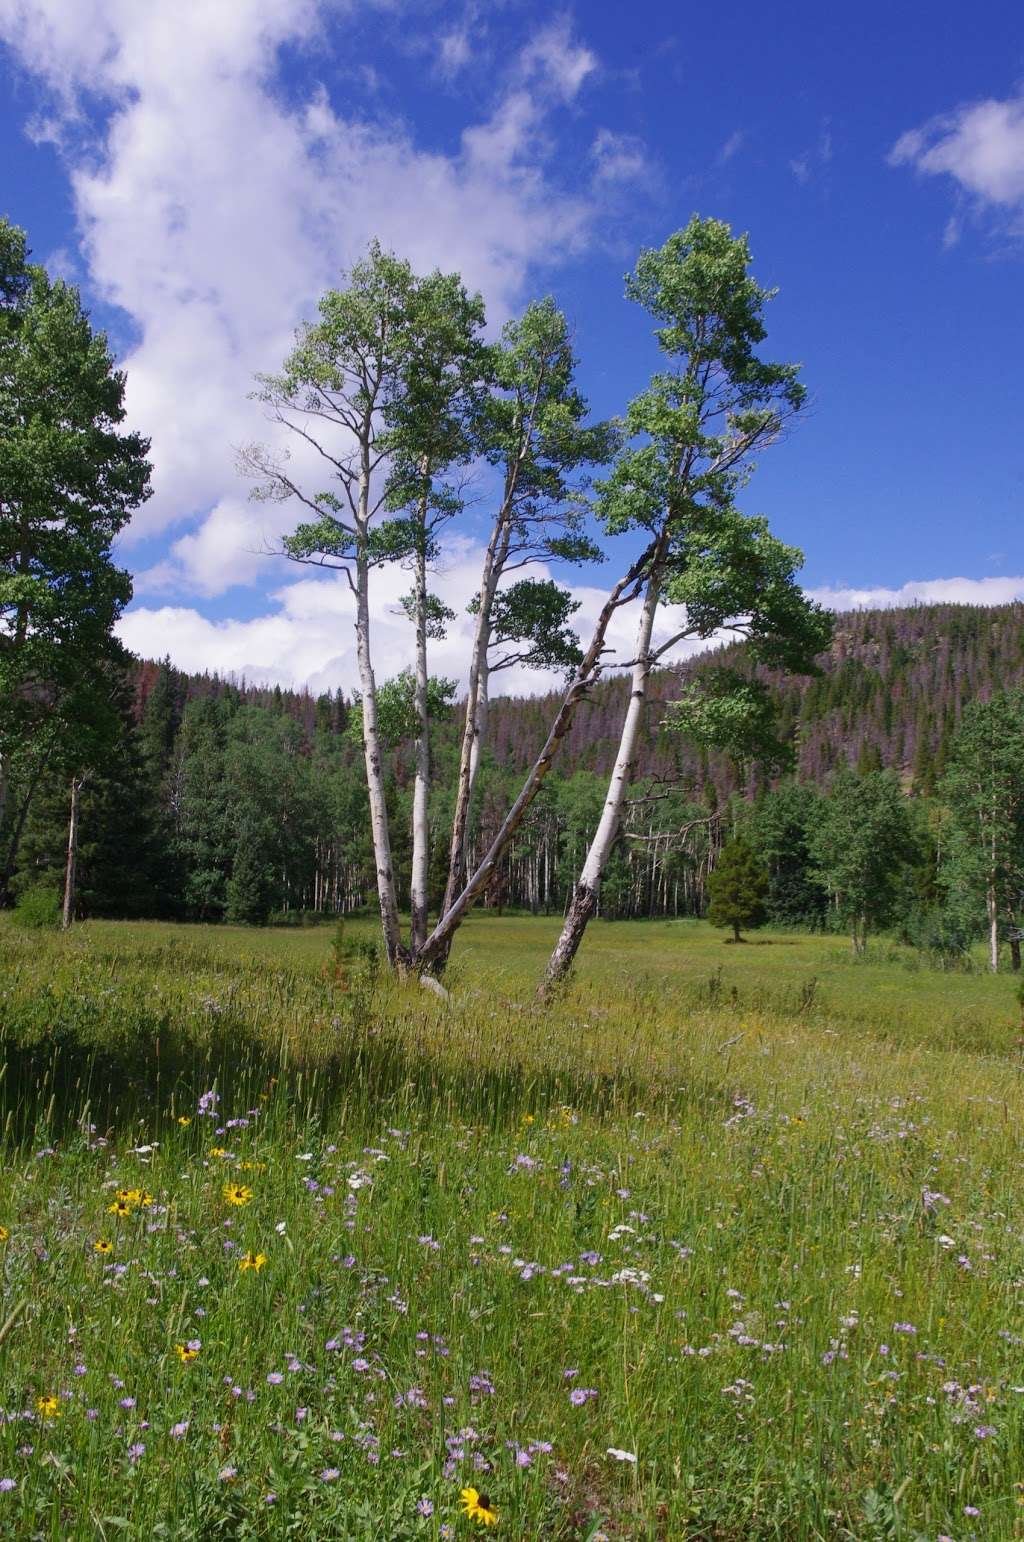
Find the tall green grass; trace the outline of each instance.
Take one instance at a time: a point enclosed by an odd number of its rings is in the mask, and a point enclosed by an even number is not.
[[[1011,1538],[1024,1534],[1024,1234],[1019,1223],[1022,1094],[1012,993],[1006,980],[934,976],[886,945],[855,966],[834,939],[775,938],[767,947],[732,948],[695,925],[597,928],[578,981],[547,1011],[531,997],[552,925],[482,918],[468,926],[447,1002],[376,977],[364,959],[334,976],[326,934],[102,926],[43,940],[0,927],[3,1299],[0,1309],[0,1536],[31,1537],[434,1539],[483,1531],[458,1501],[469,1486],[487,1496],[499,1537],[568,1539]]]

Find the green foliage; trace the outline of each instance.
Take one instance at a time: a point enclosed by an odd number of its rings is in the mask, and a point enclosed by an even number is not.
[[[896,901],[908,866],[919,856],[907,802],[894,773],[880,771],[859,778],[846,766],[835,775],[825,797],[821,798],[809,845],[817,873],[828,889],[838,915],[849,926],[855,950],[862,953],[868,932],[888,923],[892,918]]]
[[[62,896],[58,889],[45,884],[37,883],[21,892],[13,911],[12,918],[17,926],[27,930],[57,929],[61,924]]]
[[[709,905],[706,917],[715,928],[732,929],[734,941],[740,941],[742,929],[754,929],[763,925],[767,918],[765,902],[769,884],[768,873],[755,851],[743,838],[738,837],[725,846],[708,881]]]
[[[990,926],[1015,920],[1024,908],[1024,691],[1000,692],[989,701],[969,703],[951,745],[938,793],[950,812],[941,875],[949,896],[951,910],[963,920],[972,903],[976,911],[987,907]]]
[[[378,728],[382,745],[389,749],[414,739],[419,729],[414,703],[415,680],[411,671],[407,669],[377,687]],[[427,689],[428,717],[432,723],[441,724],[450,716],[457,686],[455,682],[441,677],[429,677]],[[362,710],[358,699],[353,705],[346,731],[346,737],[354,749],[362,747]]]
[[[11,756],[43,732],[68,769],[83,767],[91,747],[78,745],[79,729],[90,723],[97,732],[99,713],[68,705],[74,697],[95,694],[105,661],[121,656],[110,633],[131,592],[130,578],[111,561],[111,543],[149,493],[148,440],[123,430],[125,379],[115,368],[104,336],[93,331],[77,290],[28,262],[24,233],[3,219],[0,225],[0,503],[5,515],[0,522],[0,756]]]

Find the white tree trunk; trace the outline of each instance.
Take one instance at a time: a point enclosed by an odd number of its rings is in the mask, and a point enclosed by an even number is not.
[[[366,536],[369,518],[369,436],[368,431],[363,446],[363,462],[359,493],[358,545],[356,561],[356,631],[358,670],[360,679],[364,752],[371,825],[385,953],[390,967],[404,961],[394,883],[378,724],[376,691],[370,644],[369,593],[369,566],[366,550]]]
[[[425,543],[421,542],[416,561],[414,593],[414,609],[416,628],[414,707],[417,724],[417,736],[415,748],[415,778],[413,795],[410,946],[414,953],[422,946],[427,934],[429,847],[428,813],[430,769],[427,642],[427,599]]]
[[[661,569],[656,569],[649,579],[640,616],[632,674],[630,696],[620,738],[620,743],[601,816],[586,858],[557,944],[551,956],[541,989],[543,993],[564,978],[570,969],[587,925],[597,906],[602,877],[618,833],[627,790],[631,779],[639,733],[643,718],[651,669],[651,638],[660,595]]]
[[[76,775],[72,777],[70,815],[62,915],[62,929],[68,930],[73,922],[76,890],[80,793],[83,779]]]
[[[986,896],[986,904],[989,932],[989,955],[991,972],[997,973],[999,966],[999,914],[996,887],[993,881],[988,888]]]
[[[470,751],[467,797],[467,812],[472,806],[472,800],[478,777],[482,746],[486,741],[489,698],[489,662],[487,648],[485,644],[478,674],[476,699],[475,725]],[[470,823],[467,816],[464,828],[462,871],[464,874],[468,861]]]

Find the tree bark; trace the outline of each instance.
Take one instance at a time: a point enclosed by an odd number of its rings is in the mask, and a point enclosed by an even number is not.
[[[463,883],[468,861],[469,819],[472,795],[478,769],[483,728],[479,711],[481,680],[486,695],[487,656],[490,642],[492,606],[507,555],[511,533],[509,524],[510,494],[507,488],[501,509],[494,525],[485,555],[478,601],[477,620],[470,662],[465,716],[451,832],[448,874],[441,912],[443,917],[456,901]],[[436,954],[435,968],[443,967],[448,951],[446,946]]]
[[[645,572],[658,545],[655,541],[646,549],[610,592],[598,617],[590,644],[553,722],[545,742],[519,793],[483,859],[458,896],[446,909],[414,960],[420,967],[431,967],[438,956],[446,956],[453,936],[465,915],[486,887],[550,770],[561,741],[569,729],[576,709],[600,671],[606,633],[615,610],[634,596],[630,591]]]
[[[412,847],[410,898],[410,946],[413,954],[421,947],[427,936],[428,906],[429,834],[428,817],[430,766],[428,691],[427,634],[426,532],[421,530],[421,540],[416,556],[414,595],[414,610],[416,626],[416,647],[414,693],[414,707],[417,723],[417,737],[415,747],[415,777],[413,794]],[[421,520],[425,520],[425,506],[421,510]]]
[[[367,429],[363,444],[359,496],[358,547],[356,559],[356,630],[358,669],[360,678],[364,753],[379,902],[386,958],[390,967],[406,961],[407,955],[402,947],[397,903],[395,893],[378,724],[375,681],[370,649],[369,586],[369,563],[366,548],[370,472]]]
[[[568,974],[588,923],[597,907],[601,880],[619,830],[624,803],[634,764],[638,737],[646,703],[651,664],[651,638],[660,595],[661,579],[660,562],[656,562],[648,581],[639,623],[631,683],[631,692],[620,738],[620,744],[600,820],[583,866],[561,934],[549,961],[539,994],[543,997]]]
[[[997,891],[993,881],[987,889],[986,898],[986,906],[989,934],[989,959],[991,972],[997,973],[999,966],[999,931],[998,927],[999,917]]]
[[[84,778],[74,774],[71,783],[71,796],[68,839],[62,917],[62,930],[68,930],[73,923],[76,892],[80,794]]]

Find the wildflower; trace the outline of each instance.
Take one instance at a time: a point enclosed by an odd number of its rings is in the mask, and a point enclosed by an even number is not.
[[[179,1360],[184,1364],[189,1363],[196,1359],[199,1351],[198,1346],[193,1347],[193,1341],[187,1345],[179,1343],[175,1345],[175,1352],[178,1356]]]
[[[284,1380],[283,1374],[279,1372],[272,1372],[267,1375],[266,1379],[269,1384],[274,1386],[282,1384]]]
[[[129,1461],[134,1464],[144,1455],[146,1447],[143,1442],[137,1442],[128,1447],[128,1453]]]
[[[109,1255],[113,1250],[113,1245],[109,1240],[99,1239],[94,1244],[94,1251],[102,1255]]]
[[[340,1475],[340,1470],[336,1468],[327,1468],[321,1472],[320,1477],[323,1482],[335,1482]]]
[[[5,1242],[9,1237],[9,1229],[5,1226],[0,1225],[0,1242]]]
[[[416,1514],[423,1518],[430,1518],[434,1512],[434,1505],[432,1501],[429,1497],[421,1497],[417,1503],[416,1508]],[[6,1482],[13,1480],[3,1480]]]
[[[131,1214],[131,1207],[129,1203],[121,1199],[116,1199],[108,1207],[108,1213],[115,1214],[119,1219],[128,1218]]]
[[[154,1197],[149,1191],[142,1191],[139,1197],[138,1203],[144,1208],[151,1207],[154,1203]]]
[[[223,1189],[224,1198],[230,1204],[236,1206],[245,1206],[252,1200],[252,1190],[246,1185],[226,1184]]]
[[[226,1148],[214,1146],[210,1148],[209,1155],[213,1158],[222,1159],[229,1155]]]
[[[635,1464],[637,1460],[636,1454],[619,1448],[607,1448],[607,1454],[614,1459],[620,1462]]]
[[[211,1089],[200,1096],[197,1106],[197,1115],[215,1117],[217,1104],[220,1100],[219,1095]]]
[[[496,1524],[498,1519],[497,1513],[493,1507],[487,1494],[479,1492],[475,1487],[468,1487],[461,1490],[460,1500],[467,1518],[475,1520],[486,1527]]]
[[[7,1477],[0,1479],[0,1492],[9,1492],[17,1487],[17,1480]]]
[[[189,1421],[185,1420],[171,1426],[170,1431],[171,1437],[177,1440],[183,1438],[189,1429]]]
[[[183,1115],[179,1115],[177,1119],[178,1126],[186,1127],[190,1125],[192,1121],[191,1116]]]
[[[59,1398],[54,1395],[45,1395],[37,1398],[36,1407],[41,1416],[45,1419],[50,1419],[60,1417],[62,1413],[59,1404]]]
[[[588,1388],[573,1388],[570,1393],[570,1402],[572,1406],[577,1407],[581,1406],[593,1399],[597,1399],[598,1393],[596,1389]]]
[[[247,1251],[239,1261],[238,1267],[240,1272],[251,1270],[257,1272],[263,1267],[267,1260],[267,1256],[261,1252],[257,1253]]]
[[[237,1469],[232,1466],[226,1466],[219,1471],[218,1476],[219,1482],[231,1482],[237,1477]]]

